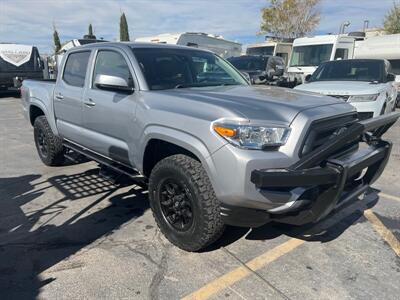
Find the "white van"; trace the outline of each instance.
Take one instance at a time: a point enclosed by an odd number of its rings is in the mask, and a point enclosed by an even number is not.
[[[264,41],[266,42],[248,45],[246,52],[247,55],[252,55],[273,56],[277,56],[282,57],[285,62],[286,66],[288,64],[292,49],[292,43],[288,42],[268,41]]]
[[[135,39],[136,42],[148,42],[157,43],[174,44],[195,47],[202,49],[209,50],[219,55],[224,58],[227,58],[236,56],[240,56],[242,51],[242,45],[238,43],[232,41],[226,40],[221,36],[213,35],[204,33],[196,32],[188,32],[184,33],[180,33],[172,34],[168,33],[155,36],[143,37]]]
[[[294,40],[291,56],[287,71],[288,81],[294,83],[294,85],[306,82],[305,81],[305,77],[312,74],[320,64],[326,61],[353,58],[354,45],[356,38],[355,36],[341,35],[322,35],[311,37],[298,38]]]

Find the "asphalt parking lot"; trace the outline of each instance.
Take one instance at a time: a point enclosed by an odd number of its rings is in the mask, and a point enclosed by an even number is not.
[[[224,238],[212,247],[201,253],[187,253],[169,244],[156,228],[148,206],[146,189],[128,182],[122,185],[115,185],[98,176],[98,166],[93,161],[54,168],[47,167],[41,163],[34,148],[32,129],[23,117],[19,99],[11,94],[2,94],[0,101],[0,299],[181,299],[315,299],[399,299],[400,289],[400,122],[392,127],[386,136],[394,142],[391,159],[383,175],[365,198],[348,206],[333,216],[313,226],[295,227],[271,224],[252,230],[240,228],[228,228]]]

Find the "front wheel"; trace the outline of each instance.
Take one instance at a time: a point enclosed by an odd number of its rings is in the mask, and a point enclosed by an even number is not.
[[[208,177],[200,162],[188,156],[179,154],[168,157],[158,162],[152,171],[149,180],[149,195],[150,205],[155,219],[161,231],[170,242],[180,248],[187,251],[197,251],[202,249],[216,241],[222,234],[225,227],[220,215],[220,204],[216,197]]]

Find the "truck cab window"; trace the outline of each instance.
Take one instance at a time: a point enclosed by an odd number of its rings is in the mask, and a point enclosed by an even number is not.
[[[342,48],[337,48],[335,54],[335,58],[334,58],[335,60],[340,59],[347,59],[348,57],[348,49]]]
[[[126,61],[124,57],[119,53],[115,51],[107,50],[102,50],[98,52],[93,73],[92,86],[93,89],[97,89],[94,84],[95,79],[99,75],[106,75],[119,77],[125,79],[127,83],[131,86],[133,86],[133,79],[130,70]]]
[[[72,53],[68,56],[64,69],[63,77],[63,81],[70,85],[78,87],[83,87],[85,82],[85,77],[90,54],[90,51],[86,51],[82,52],[78,52]]]

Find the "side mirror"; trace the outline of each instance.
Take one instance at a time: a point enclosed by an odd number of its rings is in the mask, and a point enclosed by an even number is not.
[[[95,81],[94,83],[97,88],[106,90],[129,93],[133,93],[134,89],[128,83],[125,79],[121,77],[108,75],[100,74],[96,76]]]
[[[387,81],[390,82],[395,81],[396,78],[394,77],[398,77],[393,74],[389,73],[387,75]]]
[[[309,81],[311,78],[311,74],[308,74],[304,79],[305,82],[309,82]]]

